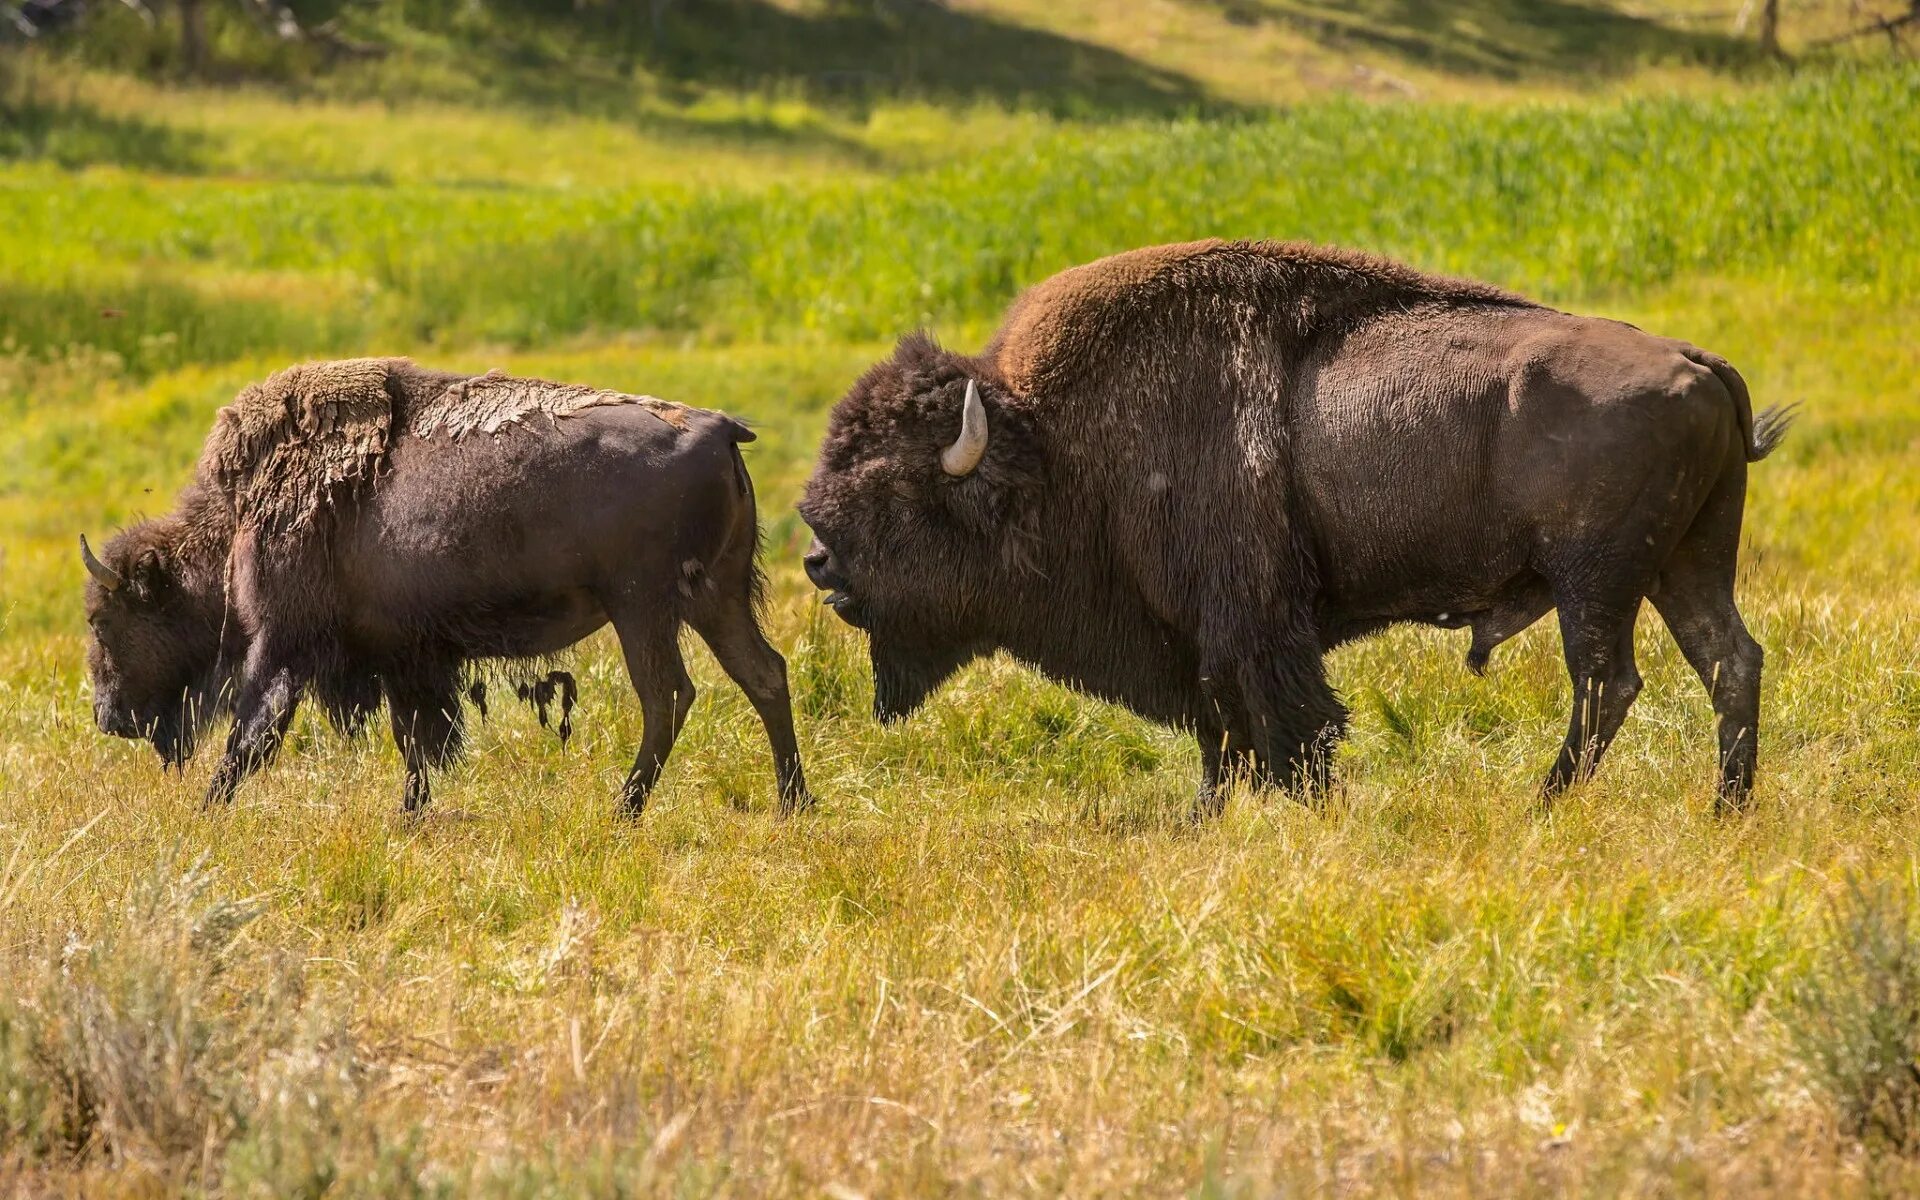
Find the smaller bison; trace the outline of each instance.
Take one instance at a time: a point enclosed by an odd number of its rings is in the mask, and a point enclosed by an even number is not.
[[[417,812],[429,799],[429,768],[446,765],[462,744],[462,692],[473,661],[542,659],[613,623],[645,718],[641,744],[621,797],[636,815],[657,780],[695,696],[677,644],[682,623],[693,626],[755,706],[772,746],[783,812],[810,804],[794,734],[784,660],[764,639],[755,612],[759,591],[755,494],[737,446],[754,435],[729,416],[643,397],[492,374],[478,377],[429,371],[400,358],[297,365],[245,390],[221,414],[174,513],[123,530],[95,555],[82,537],[96,720],[104,733],[150,740],[167,765],[184,764],[207,725],[228,710],[235,720],[206,802],[227,803],[246,776],[272,760],[303,696],[311,690],[339,729],[355,732],[383,699],[406,767],[405,809]]]

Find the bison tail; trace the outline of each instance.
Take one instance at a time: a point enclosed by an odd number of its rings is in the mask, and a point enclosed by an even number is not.
[[[735,485],[744,503],[744,528],[750,541],[748,549],[748,584],[750,605],[756,614],[764,614],[768,594],[766,578],[760,564],[763,540],[757,514],[757,499],[750,474],[738,444],[754,440],[755,435],[749,428],[737,421],[732,421],[734,444],[730,447]]]
[[[1755,418],[1747,452],[1748,462],[1756,462],[1766,457],[1775,449],[1788,433],[1798,414],[1799,404],[1795,403],[1771,406],[1764,410]]]
[[[1687,357],[1711,370],[1730,394],[1735,404],[1736,414],[1746,446],[1747,462],[1758,462],[1774,450],[1786,435],[1796,415],[1797,404],[1771,406],[1755,417],[1748,387],[1743,377],[1727,360],[1716,354],[1695,348],[1688,348]]]

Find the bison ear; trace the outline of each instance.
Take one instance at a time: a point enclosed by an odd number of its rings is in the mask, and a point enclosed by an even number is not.
[[[984,454],[967,477],[970,485],[938,488],[939,496],[949,514],[964,528],[977,536],[998,538],[1028,514],[1042,485],[1042,457],[1029,424],[1018,414],[1002,408],[995,412],[992,433],[993,454]]]
[[[150,597],[168,574],[168,563],[162,551],[155,547],[148,547],[136,557],[129,570],[129,579],[135,593],[143,598]]]

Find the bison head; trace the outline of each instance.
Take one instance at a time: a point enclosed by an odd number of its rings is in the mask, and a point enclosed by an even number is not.
[[[215,714],[220,636],[218,616],[190,591],[165,544],[150,526],[141,526],[114,537],[97,557],[82,536],[81,558],[91,578],[86,591],[86,613],[91,635],[88,659],[97,725],[109,735],[150,740],[167,766],[182,765],[193,753],[197,734]]]
[[[1005,612],[1026,602],[1013,594],[1041,583],[1031,566],[1043,456],[1031,426],[985,364],[946,352],[924,334],[904,338],[893,356],[867,372],[835,408],[818,461],[798,508],[816,536],[806,558],[807,573],[839,617],[867,633],[875,678],[875,716],[889,722],[911,714],[952,672],[1000,644],[997,628]]]

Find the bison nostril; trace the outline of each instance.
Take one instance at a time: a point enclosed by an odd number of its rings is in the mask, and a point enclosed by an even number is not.
[[[816,587],[826,590],[836,587],[840,583],[831,567],[831,553],[816,543],[803,558],[806,574]]]

